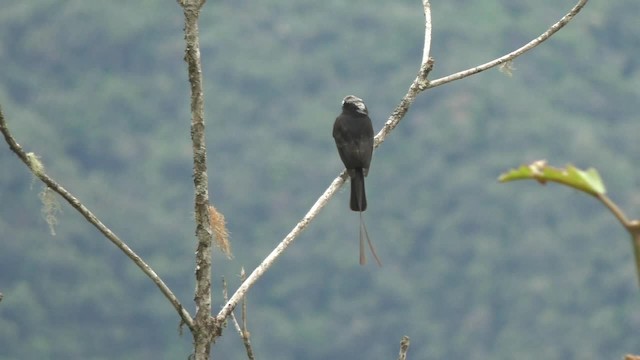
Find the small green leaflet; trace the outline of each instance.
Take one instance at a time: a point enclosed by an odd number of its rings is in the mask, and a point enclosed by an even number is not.
[[[594,196],[605,194],[606,190],[601,178],[597,170],[593,168],[582,170],[577,168],[570,164],[563,168],[548,166],[545,160],[539,160],[527,165],[523,165],[519,168],[510,170],[500,175],[498,179],[501,182],[505,182],[530,179],[535,180],[544,185],[547,182],[556,182],[576,189],[587,193]]]

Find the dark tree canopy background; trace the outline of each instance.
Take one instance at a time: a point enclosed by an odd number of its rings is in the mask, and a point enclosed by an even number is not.
[[[543,157],[556,165],[596,166],[602,173],[612,198],[634,217],[640,211],[640,140],[640,79],[638,1],[592,1],[565,30],[515,62],[513,77],[494,70],[423,93],[399,127],[375,153],[367,186],[370,207],[364,215],[385,267],[357,265],[357,214],[348,210],[348,191],[341,192],[249,295],[249,324],[256,353],[266,359],[395,359],[402,334],[412,337],[411,359],[619,359],[626,352],[640,353],[640,298],[628,235],[596,200],[565,188],[525,182],[502,185],[495,180],[501,171]],[[0,103],[17,140],[29,151],[39,153],[50,174],[68,188],[148,261],[186,305],[192,309],[194,236],[187,77],[183,61],[182,12],[172,1],[104,2],[35,0],[3,3],[0,15]],[[214,259],[215,280],[225,276],[233,289],[239,284],[239,267],[252,269],[277,244],[342,169],[330,132],[344,95],[355,94],[366,100],[376,129],[380,128],[415,76],[422,52],[423,18],[419,0],[207,2],[200,23],[206,94],[211,201],[226,215],[236,258],[230,262],[217,252]],[[0,146],[0,292],[0,359],[187,359],[191,336],[178,336],[178,316],[154,285],[114,247],[65,204],[53,237],[40,213],[39,185],[6,146]],[[458,0],[433,2],[433,57],[437,60],[432,79],[488,61],[522,45],[546,29],[573,5],[573,1]],[[244,349],[231,327],[213,349],[214,358],[244,358]],[[216,283],[215,310],[221,305],[220,286]]]

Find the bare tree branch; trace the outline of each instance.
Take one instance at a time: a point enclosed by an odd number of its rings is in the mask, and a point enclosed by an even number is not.
[[[430,5],[429,0],[422,0],[423,5],[423,9],[425,20],[425,30],[424,37],[423,54],[421,64],[425,64],[428,62],[429,58],[431,42],[432,25],[431,16],[431,9]]]
[[[387,136],[398,124],[406,114],[418,95],[427,88],[429,84],[428,80],[428,76],[434,65],[434,60],[429,57],[430,51],[432,26],[431,15],[431,10],[429,0],[423,0],[423,10],[425,18],[425,31],[424,38],[423,55],[418,74],[412,83],[407,93],[400,102],[386,122],[380,132],[375,136],[374,143],[374,147],[377,148],[385,140]]]
[[[196,253],[196,285],[194,298],[196,305],[195,324],[193,333],[194,343],[194,356],[196,360],[203,360],[209,358],[211,342],[222,331],[211,316],[211,278],[213,231],[210,224],[206,145],[205,138],[204,103],[202,71],[200,54],[198,22],[200,11],[205,2],[204,0],[177,0],[183,9],[185,20],[185,58],[188,68],[188,76],[191,88],[191,133],[194,165],[193,172],[195,192],[195,206],[196,235],[198,242]]]
[[[192,318],[183,307],[176,297],[151,267],[147,264],[124,242],[117,236],[106,226],[87,208],[74,196],[45,173],[43,166],[35,163],[35,155],[29,156],[15,140],[10,132],[8,128],[0,107],[0,130],[11,150],[27,165],[34,175],[40,179],[50,189],[57,193],[82,215],[109,240],[115,245],[128,257],[151,279],[170,302],[176,310],[184,323],[192,330],[194,325]]]
[[[563,17],[542,34],[525,45],[514,51],[501,57],[481,65],[447,76],[429,82],[427,88],[431,88],[470,76],[507,62],[511,61],[517,57],[539,45],[550,37],[562,28],[577,15],[586,4],[587,4],[588,0],[579,0],[575,6]]]
[[[329,187],[320,197],[303,218],[291,231],[284,239],[263,261],[247,278],[240,286],[219,312],[216,319],[221,323],[225,319],[236,306],[238,302],[242,299],[250,288],[267,270],[284,251],[307,226],[310,222],[328,202],[334,193],[344,184],[346,177],[346,170],[333,181]]]

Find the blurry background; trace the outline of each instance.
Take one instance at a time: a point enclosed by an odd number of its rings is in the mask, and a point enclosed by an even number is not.
[[[634,218],[640,210],[640,122],[637,117],[640,95],[638,1],[591,2],[566,29],[514,62],[513,77],[494,70],[422,93],[398,128],[375,153],[367,184],[369,208],[364,217],[385,267],[358,266],[357,214],[348,210],[348,185],[336,196],[268,274],[248,293],[249,323],[255,352],[264,359],[395,359],[402,334],[411,336],[411,359],[618,359],[627,352],[640,353],[640,297],[628,235],[597,201],[567,188],[530,182],[497,184],[500,172],[537,159],[599,169],[614,200]],[[50,175],[75,194],[157,271],[189,310],[193,310],[194,235],[189,93],[184,55],[182,11],[175,1],[86,1],[34,0],[3,3],[0,15],[0,103],[12,131],[25,150],[39,153]],[[222,305],[220,280],[224,275],[233,291],[238,285],[241,266],[251,271],[299,220],[343,168],[330,133],[343,96],[354,93],[366,100],[377,132],[414,79],[422,53],[424,20],[420,0],[243,1],[206,3],[200,24],[205,87],[211,201],[227,216],[235,258],[227,261],[218,251],[214,257],[215,311]],[[187,359],[191,349],[190,334],[178,335],[179,316],[148,278],[69,206],[63,203],[56,236],[51,236],[40,212],[40,185],[6,145],[0,145],[0,293],[0,359]],[[459,0],[433,2],[433,79],[489,61],[530,41],[567,12],[574,1]],[[214,358],[245,359],[239,336],[229,327],[213,349]]]

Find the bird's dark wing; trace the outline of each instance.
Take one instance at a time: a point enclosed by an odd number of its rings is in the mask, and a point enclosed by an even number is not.
[[[372,158],[373,142],[373,130],[371,122],[368,116],[354,116],[342,113],[335,121],[333,130],[333,134],[339,154],[345,166],[348,170],[358,168],[366,169],[364,172],[366,176]]]

